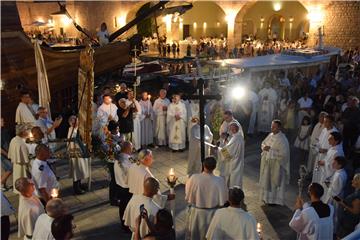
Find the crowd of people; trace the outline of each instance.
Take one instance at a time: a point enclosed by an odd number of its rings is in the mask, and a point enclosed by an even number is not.
[[[172,215],[164,207],[167,201],[172,201],[176,196],[171,192],[165,196],[159,190],[159,182],[150,171],[154,160],[151,148],[168,148],[173,152],[183,152],[189,145],[188,162],[188,178],[185,188],[185,200],[189,206],[186,236],[190,239],[259,239],[255,218],[246,211],[243,187],[245,139],[259,133],[265,138],[259,146],[261,150],[259,189],[260,200],[269,205],[286,205],[285,192],[290,181],[293,177],[290,173],[291,145],[301,153],[300,163],[306,166],[307,177],[311,182],[308,188],[309,199],[299,197],[296,201],[294,215],[288,225],[304,239],[325,239],[342,238],[358,230],[360,211],[360,180],[359,169],[360,143],[359,74],[352,69],[340,74],[328,66],[323,66],[312,76],[304,74],[301,70],[285,71],[267,71],[254,77],[245,102],[209,101],[205,107],[206,123],[205,128],[206,158],[200,162],[200,144],[199,105],[197,100],[182,99],[181,94],[174,94],[169,101],[166,89],[159,90],[159,97],[152,102],[148,92],[141,92],[141,99],[137,100],[134,92],[122,83],[118,92],[114,96],[110,88],[105,88],[93,108],[93,137],[99,139],[100,146],[105,155],[111,178],[109,189],[110,203],[119,207],[119,220],[124,231],[132,233],[134,239],[175,239]],[[67,213],[66,206],[57,196],[60,185],[52,166],[51,154],[54,150],[53,142],[56,138],[55,129],[61,125],[62,118],[51,119],[46,108],[34,104],[28,92],[22,92],[20,102],[16,112],[16,135],[12,140],[4,129],[2,120],[2,165],[6,174],[2,176],[2,187],[6,189],[6,179],[13,174],[13,191],[19,195],[18,224],[19,236],[28,239],[41,239],[46,233],[49,239],[69,239],[72,235],[72,216]],[[84,189],[80,181],[89,177],[89,159],[73,152],[80,148],[75,140],[69,142],[70,169],[75,194],[84,194]],[[339,63],[347,63],[357,66],[359,50],[353,50],[340,57]],[[76,115],[68,119],[69,127],[67,139],[76,139],[78,126]],[[2,226],[8,226],[8,216],[15,211],[9,204],[2,204]]]

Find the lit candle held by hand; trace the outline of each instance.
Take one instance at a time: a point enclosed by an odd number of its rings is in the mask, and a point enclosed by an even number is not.
[[[257,232],[261,238],[261,224],[259,223],[257,223]]]
[[[29,135],[29,140],[31,141],[35,140],[34,139],[32,132],[30,130]]]
[[[151,96],[152,95],[148,94],[148,99],[151,100]]]
[[[57,198],[58,196],[58,189],[53,188],[51,191],[51,197],[53,198]]]
[[[175,184],[176,184],[177,178],[175,174],[175,172],[173,168],[171,168],[169,172],[169,174],[167,178],[168,186],[169,184],[170,188],[174,188]]]

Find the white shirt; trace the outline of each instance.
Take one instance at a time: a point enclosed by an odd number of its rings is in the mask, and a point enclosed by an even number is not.
[[[306,98],[306,101],[304,97],[303,97],[299,99],[298,102],[300,108],[311,108],[313,103],[313,100],[310,98]]]
[[[40,127],[45,136],[46,136],[50,139],[52,139],[52,140],[56,138],[56,134],[54,128],[48,135],[47,130],[53,126],[53,121],[50,119],[44,119],[39,117],[38,120],[35,121],[35,126],[36,126]]]
[[[54,188],[58,189],[59,188],[59,184],[54,173],[49,166],[47,162],[48,161],[42,161],[38,159],[35,159],[32,164],[32,171],[31,169],[32,178],[34,182],[36,188],[37,196],[41,197],[39,190],[40,189],[45,187],[46,191],[49,195],[51,194],[51,190]]]
[[[45,212],[44,207],[40,201],[36,196],[33,196],[28,198],[21,195],[19,197],[18,219],[18,237],[21,237],[25,235],[32,236],[36,221],[39,216]]]
[[[117,109],[118,109],[116,105],[112,103],[108,104],[108,105],[104,103],[98,108],[97,115],[97,117],[99,121],[100,126],[103,127],[107,125],[109,121],[109,116],[111,116],[113,121],[117,122],[118,120]]]
[[[51,232],[51,225],[54,220],[55,219],[51,217],[44,213],[39,216],[35,224],[34,232],[33,233],[33,240],[55,240]]]
[[[135,194],[143,194],[144,188],[143,184],[146,179],[153,176],[148,167],[147,167],[142,164],[139,165],[135,163],[134,163],[129,167],[128,174],[128,182],[129,192]]]
[[[256,221],[254,217],[240,208],[228,207],[221,209],[217,210],[213,218],[212,219],[206,235],[206,239],[210,240],[231,239],[239,239],[255,240],[259,239],[256,227]]]
[[[131,168],[132,163],[129,161],[130,155],[124,153],[120,153],[119,158],[120,159],[116,159],[114,165],[114,171],[116,184],[122,187],[123,188],[128,188],[128,173],[130,166]]]

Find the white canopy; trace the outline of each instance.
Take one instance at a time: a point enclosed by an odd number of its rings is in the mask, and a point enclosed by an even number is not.
[[[259,71],[269,70],[282,69],[294,68],[312,66],[321,64],[326,63],[330,61],[331,56],[335,55],[340,54],[341,49],[337,48],[327,47],[324,49],[328,51],[328,53],[320,55],[312,56],[299,56],[295,55],[275,54],[255,57],[235,59],[229,59],[210,61],[210,63],[218,65],[224,65],[234,68],[239,68],[246,69],[252,72]]]

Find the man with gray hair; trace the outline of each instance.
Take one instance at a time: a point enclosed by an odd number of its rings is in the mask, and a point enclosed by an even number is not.
[[[21,124],[16,126],[16,135],[11,141],[9,147],[8,156],[11,161],[13,165],[13,186],[15,186],[15,182],[18,178],[23,177],[30,177],[30,165],[29,154],[27,146],[25,142],[29,136],[29,132],[30,126],[26,124]],[[18,193],[15,187],[14,189],[14,193]]]
[[[59,198],[54,198],[49,201],[46,205],[46,213],[41,214],[38,218],[35,224],[35,226],[33,234],[33,240],[55,240],[51,232],[51,225],[55,218],[62,216],[67,213],[68,210],[64,202]]]
[[[48,147],[44,144],[39,144],[35,150],[36,158],[33,163],[31,172],[33,180],[35,184],[37,196],[46,202],[48,202],[51,198],[51,193],[52,189],[59,189],[59,184],[55,175],[48,163],[47,160],[50,156],[50,151]]]
[[[256,220],[251,214],[247,213],[246,206],[244,202],[244,193],[240,187],[236,186],[229,189],[229,200],[230,206],[226,208],[218,209],[212,219],[206,235],[206,239],[210,240],[221,239],[251,239],[255,240],[259,239],[256,227]]]
[[[33,232],[37,218],[44,213],[44,207],[40,200],[33,194],[35,189],[32,181],[25,177],[21,177],[16,180],[14,185],[16,189],[20,194],[19,200],[18,215],[18,237],[24,238],[24,240],[32,239]]]

